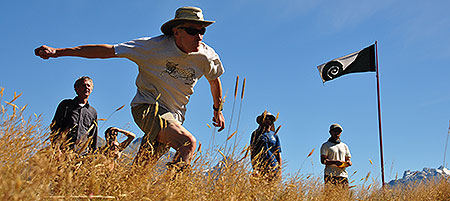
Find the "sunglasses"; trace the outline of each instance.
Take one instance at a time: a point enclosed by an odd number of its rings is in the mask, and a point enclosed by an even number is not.
[[[341,133],[343,131],[341,129],[337,128],[331,130],[337,133]]]
[[[204,28],[198,29],[186,27],[177,27],[180,29],[186,30],[184,31],[190,35],[194,36],[198,34],[203,35],[205,34],[206,30],[206,28],[202,27]]]

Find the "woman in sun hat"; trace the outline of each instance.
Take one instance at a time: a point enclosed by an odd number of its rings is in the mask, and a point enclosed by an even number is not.
[[[252,166],[256,174],[270,180],[281,177],[281,167],[282,163],[281,156],[281,146],[280,141],[278,136],[275,132],[275,128],[274,122],[276,121],[276,117],[270,113],[265,111],[255,119],[258,124],[258,128],[252,133],[250,145]]]

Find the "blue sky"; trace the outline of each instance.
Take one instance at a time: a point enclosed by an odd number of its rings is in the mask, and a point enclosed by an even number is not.
[[[3,101],[12,99],[13,92],[24,93],[16,104],[21,105],[29,104],[25,115],[42,114],[44,126],[50,123],[57,105],[62,99],[74,97],[73,81],[84,74],[94,78],[94,90],[89,102],[97,109],[99,118],[106,118],[117,108],[125,104],[125,108],[114,114],[99,132],[103,132],[109,125],[128,129],[142,137],[142,133],[133,122],[129,104],[136,91],[135,82],[137,67],[134,63],[125,59],[97,59],[63,58],[44,60],[34,57],[33,49],[43,44],[55,47],[70,47],[78,45],[103,43],[114,44],[145,36],[159,36],[161,24],[173,18],[176,8],[188,5],[202,7],[206,19],[218,21],[208,28],[203,41],[213,47],[220,56],[226,71],[221,77],[225,95],[228,90],[224,112],[228,124],[232,111],[234,87],[237,74],[241,80],[246,77],[246,87],[241,112],[237,137],[241,147],[248,143],[250,134],[257,126],[254,118],[266,109],[273,113],[281,113],[277,125],[283,125],[279,133],[283,150],[282,156],[286,163],[284,174],[293,174],[297,172],[319,176],[323,175],[323,167],[319,160],[320,145],[328,139],[328,125],[337,122],[345,128],[341,139],[349,145],[352,155],[353,166],[348,169],[350,173],[357,171],[353,179],[359,180],[369,172],[380,181],[380,164],[375,73],[365,73],[346,75],[323,85],[316,67],[325,62],[361,49],[378,41],[385,168],[386,181],[402,176],[404,169],[418,170],[424,167],[437,167],[442,164],[445,143],[450,116],[449,69],[450,55],[450,18],[447,13],[450,6],[449,1],[405,1],[401,0],[363,1],[305,1],[301,0],[259,1],[252,0],[212,1],[93,1],[86,0],[70,1],[5,1],[1,3],[0,21],[2,44],[0,51],[1,80],[0,86],[6,88]],[[188,105],[187,118],[184,125],[206,148],[211,139],[213,131],[205,125],[211,124],[212,112],[212,102],[208,82],[203,77],[198,83]],[[224,145],[228,127],[221,133],[215,132],[215,145]],[[231,132],[236,130],[240,104],[239,97],[236,104]],[[301,164],[313,148],[314,153],[300,169]],[[450,159],[447,153],[447,164]]]

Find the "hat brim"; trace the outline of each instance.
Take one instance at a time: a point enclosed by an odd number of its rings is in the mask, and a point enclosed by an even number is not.
[[[271,114],[266,114],[266,118],[271,118],[274,123],[276,121],[276,117]],[[263,120],[263,115],[261,115],[257,117],[256,122],[259,124],[261,124]]]
[[[209,26],[210,25],[216,21],[197,20],[191,19],[173,19],[165,23],[161,26],[161,31],[166,35],[173,35],[173,33],[172,28],[182,23],[188,22],[192,22],[201,24],[205,27]]]

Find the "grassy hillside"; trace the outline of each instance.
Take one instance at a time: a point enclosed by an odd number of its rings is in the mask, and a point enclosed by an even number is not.
[[[48,147],[48,129],[42,126],[39,116],[23,117],[22,113],[25,107],[15,106],[13,100],[8,102],[2,101],[0,113],[0,200],[30,200],[67,199],[71,200],[88,199],[106,200],[110,199],[127,200],[448,200],[450,196],[450,183],[448,178],[439,182],[394,188],[382,188],[376,183],[367,183],[367,179],[362,185],[353,186],[348,193],[334,189],[325,192],[321,178],[306,176],[300,174],[287,176],[279,181],[269,182],[252,174],[245,147],[237,148],[243,151],[233,156],[227,156],[228,161],[224,160],[220,163],[221,171],[211,174],[210,169],[218,162],[213,156],[223,156],[215,151],[198,149],[195,155],[191,168],[183,172],[167,171],[162,161],[145,167],[131,167],[129,162],[132,157],[124,157],[119,160],[114,170],[110,170],[109,165],[110,161],[102,155],[92,155],[84,157],[79,157],[73,153],[61,153]]]

